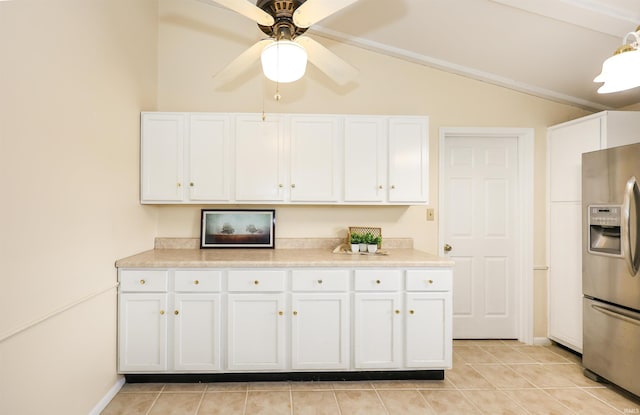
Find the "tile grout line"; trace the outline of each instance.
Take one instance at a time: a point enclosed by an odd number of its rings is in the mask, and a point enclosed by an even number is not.
[[[385,412],[388,415],[390,414],[388,409],[384,403],[384,402],[381,397],[374,385],[372,383],[373,390],[375,393]]]
[[[159,398],[166,387],[166,383],[165,385],[164,383],[161,389],[157,394],[156,398],[153,401],[148,409],[145,413],[145,415],[149,415],[150,412],[156,403]]]
[[[205,396],[206,390],[207,392],[208,387],[206,384],[204,389],[205,390],[203,390],[199,401],[195,411],[193,415],[197,415],[200,409]]]

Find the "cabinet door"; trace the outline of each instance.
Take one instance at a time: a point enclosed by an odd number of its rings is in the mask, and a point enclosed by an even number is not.
[[[167,294],[130,294],[124,293],[119,296],[118,340],[119,344],[119,372],[155,372],[167,370]]]
[[[183,200],[183,150],[185,135],[185,126],[186,114],[156,113],[143,113],[141,119],[141,195],[142,201],[173,202]]]
[[[349,368],[348,346],[349,333],[348,320],[349,314],[347,294],[293,294],[292,299],[291,333],[292,337],[292,369],[312,369],[321,370]]]
[[[228,301],[227,363],[230,370],[281,370],[285,368],[285,335],[284,294],[229,294]]]
[[[548,135],[549,173],[550,201],[581,201],[581,173],[582,153],[599,150],[601,135],[601,118],[598,117],[550,129]]]
[[[236,121],[235,154],[235,200],[240,201],[283,201],[285,194],[284,187],[286,183],[284,154],[285,154],[281,119],[271,116],[263,120],[257,115],[255,116],[237,116]]]
[[[386,135],[384,118],[376,117],[350,117],[345,120],[344,153],[344,202],[382,202],[387,191],[386,186]]]
[[[405,329],[405,366],[411,368],[422,368],[441,369],[450,368],[452,363],[452,320],[451,292],[431,292],[429,293],[417,293],[407,294],[405,311],[404,315],[406,320]]]
[[[389,119],[388,156],[388,198],[390,202],[410,203],[414,202],[423,203],[428,201],[428,120],[423,117],[393,117]]]
[[[581,202],[552,202],[550,206],[549,219],[549,283],[548,299],[549,303],[548,322],[549,337],[574,350],[582,353],[582,323],[583,319],[582,298],[582,206]]]
[[[396,368],[401,366],[401,326],[402,318],[400,306],[401,301],[400,294],[394,293],[355,293],[354,338],[355,368]]]
[[[339,157],[340,139],[340,120],[333,116],[292,116],[289,133],[290,139],[290,200],[304,202],[337,202],[339,197],[339,179],[343,173]]]
[[[175,294],[173,316],[174,326],[173,338],[174,350],[174,370],[199,370],[216,371],[220,369],[220,294]]]
[[[194,115],[190,116],[189,136],[187,149],[188,153],[188,177],[189,199],[193,201],[228,201],[230,197],[229,192],[231,158],[230,153],[230,117],[225,115]]]

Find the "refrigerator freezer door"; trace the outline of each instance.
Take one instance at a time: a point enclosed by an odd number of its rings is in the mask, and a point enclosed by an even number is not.
[[[638,352],[640,348],[640,314],[604,303],[585,298],[583,305],[584,327],[583,360],[583,366],[600,376],[635,394],[640,396],[640,356]]]

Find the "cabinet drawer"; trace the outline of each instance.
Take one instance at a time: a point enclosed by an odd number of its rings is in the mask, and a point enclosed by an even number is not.
[[[123,292],[167,292],[168,272],[165,270],[127,270],[120,272],[120,290]]]
[[[251,292],[271,292],[284,291],[286,272],[282,270],[232,270],[228,272],[228,291]]]
[[[444,270],[408,270],[406,277],[406,291],[448,291],[452,290],[452,278],[451,271],[443,269]]]
[[[396,291],[401,289],[401,284],[402,270],[355,270],[355,291]]]
[[[294,270],[292,273],[292,291],[347,291],[349,287],[349,271],[345,270]]]
[[[222,272],[215,270],[175,270],[175,291],[184,292],[216,292],[220,291],[221,287]]]

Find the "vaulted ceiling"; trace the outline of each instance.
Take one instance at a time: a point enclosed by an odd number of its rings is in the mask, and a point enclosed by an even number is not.
[[[597,94],[599,85],[592,80],[600,72],[602,64],[621,43],[627,32],[635,31],[640,22],[640,0],[360,0],[313,26],[309,32],[316,37],[322,36],[410,61],[430,66],[557,101],[569,103],[592,110],[613,109],[640,103],[640,88],[612,94]]]

